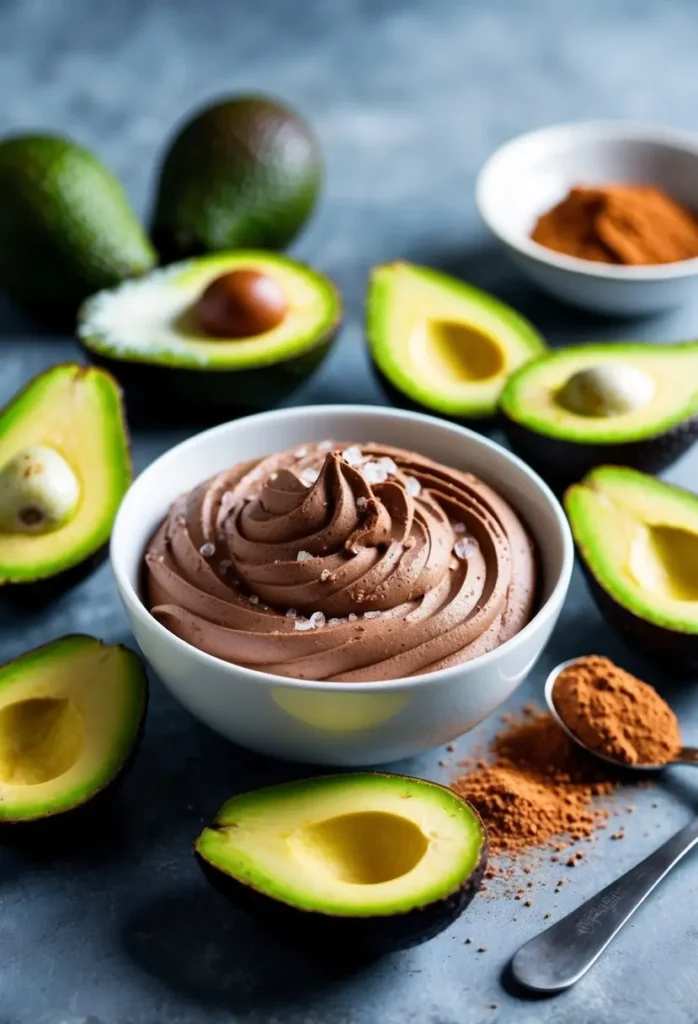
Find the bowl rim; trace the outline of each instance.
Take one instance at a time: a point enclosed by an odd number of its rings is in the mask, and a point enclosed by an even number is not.
[[[620,143],[642,141],[673,149],[680,149],[698,159],[698,134],[658,124],[618,120],[596,120],[592,121],[559,123],[520,134],[506,141],[493,152],[480,169],[475,182],[475,201],[480,216],[493,235],[502,243],[529,258],[559,270],[591,278],[639,284],[643,283],[686,278],[698,274],[698,257],[657,265],[632,266],[598,263],[551,250],[525,235],[499,228],[489,216],[485,194],[489,186],[489,178],[500,163],[511,158],[516,149],[526,144],[553,140],[557,137],[574,136],[582,143],[610,139]]]
[[[574,545],[570,527],[561,505],[547,484],[521,459],[503,446],[466,427],[421,413],[387,407],[355,404],[313,404],[268,411],[228,421],[200,432],[171,447],[142,470],[130,486],[120,504],[111,534],[109,553],[117,588],[128,612],[137,617],[166,643],[223,671],[251,673],[256,684],[322,692],[374,693],[415,688],[452,680],[465,672],[485,667],[526,642],[556,607],[561,606],[568,589],[574,562]],[[498,453],[523,474],[544,499],[557,524],[562,550],[560,568],[549,594],[530,621],[516,634],[498,647],[467,662],[420,675],[387,680],[357,682],[296,679],[277,675],[229,662],[201,650],[172,633],[153,616],[141,599],[123,563],[121,552],[126,536],[122,524],[128,502],[133,501],[151,470],[175,463],[182,454],[236,428],[239,424],[252,425],[271,420],[284,421],[296,419],[310,413],[319,415],[368,415],[438,426],[485,449]]]

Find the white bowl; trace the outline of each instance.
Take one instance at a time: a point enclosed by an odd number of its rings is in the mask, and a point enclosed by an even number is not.
[[[140,475],[123,499],[112,534],[111,555],[116,581],[139,646],[155,672],[183,705],[214,730],[250,749],[288,760],[346,766],[377,764],[410,756],[447,742],[476,725],[501,704],[527,675],[548,639],[566,596],[573,562],[573,546],[566,518],[553,494],[535,473],[503,448],[471,431],[416,413],[360,406],[318,406],[265,413],[221,425],[191,438],[159,458]],[[378,683],[334,683],[299,681],[239,667],[202,652],[172,634],[149,613],[139,597],[139,576],[147,542],[176,496],[235,462],[327,437],[378,442],[412,449],[447,464],[472,471],[508,498],[530,526],[541,554],[543,578],[542,603],[537,615],[520,633],[495,650],[468,663],[418,677]]]
[[[658,186],[687,207],[698,211],[698,136],[661,127],[609,122],[556,125],[517,137],[497,150],[481,171],[476,184],[476,200],[482,218],[529,279],[555,297],[594,312],[628,315],[654,312],[682,304],[698,291],[698,258],[658,266],[635,267],[597,263],[559,254],[537,243],[529,237],[538,216],[560,201],[575,184],[643,183]]]

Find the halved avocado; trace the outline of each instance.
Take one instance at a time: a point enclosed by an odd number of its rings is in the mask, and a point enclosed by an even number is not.
[[[116,511],[132,479],[128,439],[119,386],[108,373],[96,368],[67,364],[53,367],[30,381],[0,413],[0,584],[31,584],[33,593],[40,581],[51,581],[51,591],[71,585],[93,570],[105,555]],[[30,483],[45,472],[48,491],[31,495]],[[61,506],[62,514],[53,521],[42,519],[42,512],[51,511],[51,501]],[[65,504],[65,479],[72,481],[75,496]],[[15,500],[19,519],[14,524],[9,513]]]
[[[196,844],[196,856],[208,880],[239,907],[268,920],[297,940],[333,943],[362,952],[378,953],[414,945],[439,933],[462,913],[478,889],[487,858],[486,830],[474,809],[452,791],[434,783],[394,774],[350,773],[288,783],[236,796],[224,805],[211,826],[203,831]]]
[[[405,262],[395,262],[374,268],[371,274],[367,303],[367,329],[370,352],[377,372],[388,393],[397,404],[426,409],[450,417],[461,419],[488,417],[495,413],[500,393],[508,374],[545,350],[545,342],[533,327],[513,309],[480,289],[437,271]]]
[[[657,474],[681,456],[698,439],[698,342],[676,344],[611,344],[574,346],[542,356],[519,369],[506,383],[500,402],[509,441],[516,452],[552,482],[560,487],[580,479],[595,464],[611,462]]]
[[[99,292],[84,303],[78,317],[78,337],[91,359],[111,370],[124,386],[145,396],[149,404],[167,407],[171,413],[188,409],[214,416],[252,408],[269,408],[284,399],[313,372],[326,355],[341,321],[341,298],[331,281],[319,272],[275,253],[240,250],[174,264],[109,290]],[[233,308],[236,296],[231,289],[227,336],[225,308],[216,314],[217,323],[211,323],[209,298],[212,286],[242,279],[259,284],[256,295],[248,288],[241,298],[251,300],[246,309]],[[240,333],[253,304],[253,313],[268,304],[269,292],[283,303],[280,323],[260,331],[265,318],[252,317],[250,334]]]
[[[689,671],[698,668],[698,496],[627,467],[601,466],[589,473],[583,482],[568,489],[565,495],[565,506],[579,552],[595,599],[611,625],[635,648],[681,670]]]
[[[147,676],[138,655],[120,646],[109,646],[90,636],[70,635],[42,646],[0,667],[0,822],[35,822],[78,809],[120,776],[132,757],[141,734],[147,703]]]

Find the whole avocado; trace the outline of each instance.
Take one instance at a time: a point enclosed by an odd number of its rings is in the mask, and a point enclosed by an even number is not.
[[[322,163],[317,142],[308,125],[297,114],[274,99],[259,95],[245,95],[219,102],[197,113],[175,136],[161,166],[152,230],[155,245],[166,262],[212,252],[245,248],[283,250],[304,226],[316,202],[322,175]]]
[[[92,153],[71,141],[56,135],[12,135],[0,142],[0,287],[21,303],[46,313],[73,314],[80,302],[94,292],[150,270],[156,261],[154,250],[134,214],[121,184]]]

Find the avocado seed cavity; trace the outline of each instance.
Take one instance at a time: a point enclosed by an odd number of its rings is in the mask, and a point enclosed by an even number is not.
[[[556,401],[567,410],[578,415],[590,417],[607,417],[626,414],[640,409],[651,401],[655,393],[655,382],[651,376],[634,366],[618,363],[609,363],[587,368],[572,375],[556,394]]]
[[[273,277],[250,268],[228,272],[213,280],[207,287],[195,305],[195,314],[199,325],[206,333],[215,337],[240,339],[255,336],[270,331],[281,323],[288,311],[288,302],[283,290]]]
[[[20,451],[0,469],[0,531],[11,533],[40,534],[54,530],[68,522],[74,514],[80,498],[80,484],[72,468],[60,453],[48,446],[36,445]]]

